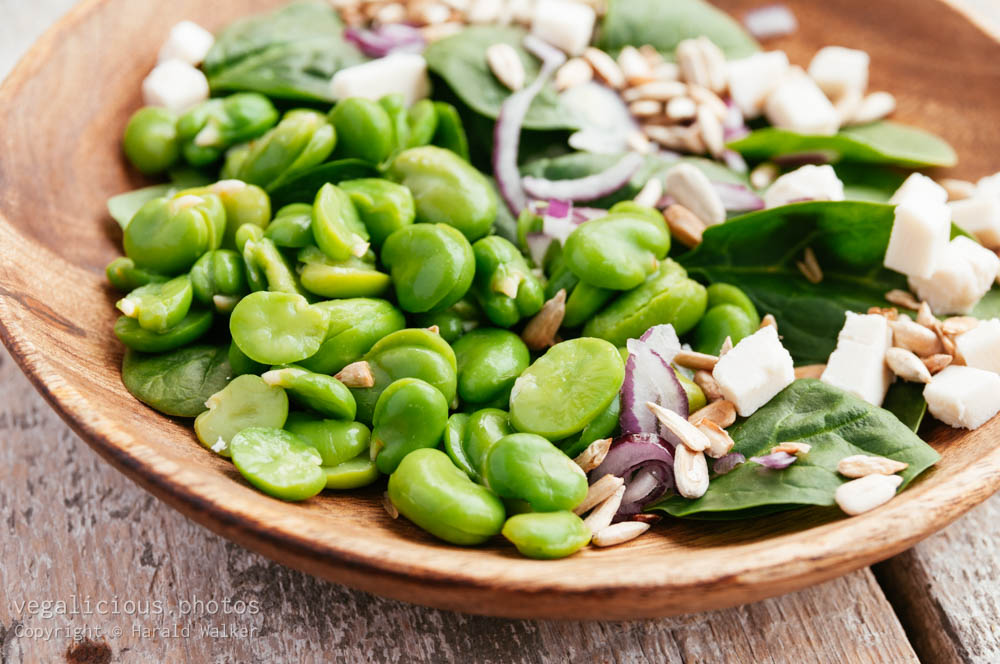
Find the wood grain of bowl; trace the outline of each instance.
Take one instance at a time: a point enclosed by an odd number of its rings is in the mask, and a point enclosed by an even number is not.
[[[392,521],[380,505],[380,488],[343,495],[326,494],[303,504],[284,504],[246,486],[229,463],[198,445],[187,422],[163,417],[130,397],[119,377],[122,349],[112,334],[114,295],[104,281],[103,268],[120,250],[121,233],[104,209],[107,196],[144,184],[120,156],[119,138],[128,116],[140,105],[139,87],[170,24],[188,17],[214,29],[237,17],[278,3],[266,0],[177,0],[167,3],[87,0],[52,28],[31,50],[0,90],[0,334],[17,362],[53,407],[105,459],[159,498],[210,529],[292,567],[377,594],[442,608],[513,617],[617,619],[669,615],[749,602],[817,583],[891,556],[946,525],[1000,488],[1000,418],[972,433],[934,426],[925,432],[943,460],[891,503],[862,516],[845,520],[833,509],[807,509],[735,524],[667,521],[631,544],[607,550],[586,550],[566,560],[545,562],[524,559],[502,542],[471,550],[441,544],[402,519]],[[784,49],[802,65],[820,45],[836,44],[866,49],[872,56],[872,88],[890,90],[899,100],[898,119],[934,130],[954,144],[962,161],[950,174],[972,178],[1000,169],[1000,43],[946,3],[927,0],[832,0],[788,2],[800,21],[798,33],[767,45]],[[738,14],[759,2],[731,1],[720,4]]]

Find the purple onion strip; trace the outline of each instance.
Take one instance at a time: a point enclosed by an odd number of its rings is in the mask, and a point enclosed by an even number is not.
[[[730,453],[714,461],[713,466],[713,472],[717,475],[724,475],[730,472],[740,465],[746,462],[745,456],[739,453]]]
[[[626,490],[616,518],[628,516],[641,512],[643,507],[659,499],[673,488],[673,456],[667,444],[654,434],[633,434],[623,436],[615,440],[601,465],[590,472],[589,478],[592,483],[608,473],[625,479]]]
[[[773,470],[781,470],[789,467],[797,460],[797,456],[784,452],[776,452],[767,455],[751,457],[749,460]]]
[[[541,199],[566,199],[576,201],[588,201],[597,199],[615,192],[627,184],[644,163],[644,156],[634,152],[627,154],[614,165],[602,172],[576,179],[552,180],[527,175],[521,180],[523,189],[530,197]]]

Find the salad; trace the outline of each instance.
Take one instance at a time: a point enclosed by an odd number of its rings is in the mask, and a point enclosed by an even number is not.
[[[869,54],[840,46],[823,47],[804,68],[756,41],[796,29],[794,15],[779,5],[749,13],[741,24],[700,0],[338,0],[304,1],[234,22],[215,35],[188,20],[173,27],[143,88],[145,103],[125,127],[123,149],[133,167],[163,182],[111,198],[108,211],[122,225],[124,255],[107,266],[108,280],[123,293],[114,332],[126,347],[121,380],[136,398],[168,416],[193,419],[194,436],[210,452],[230,459],[247,483],[278,499],[304,501],[322,492],[385,486],[384,507],[448,543],[473,546],[502,535],[527,557],[554,558],[635,539],[662,518],[744,519],[807,506],[836,506],[851,516],[887,503],[940,457],[918,434],[926,412],[949,426],[976,429],[1000,412],[1000,173],[974,182],[932,179],[918,169],[955,164],[955,151],[933,133],[887,120],[896,106],[891,92],[868,90]]]

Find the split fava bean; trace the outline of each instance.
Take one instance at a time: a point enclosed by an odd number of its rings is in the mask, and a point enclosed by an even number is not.
[[[739,288],[730,284],[722,283],[715,283],[708,286],[706,290],[708,309],[719,305],[726,304],[734,305],[742,309],[749,318],[755,330],[760,326],[760,317],[755,306],[748,296]]]
[[[349,389],[342,383],[332,376],[310,372],[298,366],[291,365],[272,368],[261,376],[265,383],[272,386],[282,387],[290,393],[295,401],[327,417],[342,420],[353,420],[356,413],[356,402]]]
[[[467,474],[471,478],[476,479],[478,473],[473,468],[464,450],[464,438],[470,415],[465,413],[454,413],[448,419],[443,436],[443,440],[445,451],[457,467]]]
[[[388,494],[392,503],[402,515],[424,530],[445,541],[459,545],[473,545],[483,543],[500,532],[504,524],[505,509],[499,498],[487,488],[477,484],[452,463],[451,459],[439,449],[418,449],[405,457],[388,480]]]
[[[111,261],[106,268],[106,277],[113,287],[120,291],[129,292],[153,282],[167,281],[167,277],[137,267],[132,259],[122,256]]]
[[[318,192],[313,206],[312,229],[314,239],[318,247],[333,261],[344,261],[353,256],[358,257],[364,256],[369,247],[368,232],[361,220],[348,194],[334,184],[326,183]]]
[[[406,323],[403,314],[390,303],[384,300],[367,298],[353,298],[320,302],[312,305],[328,312],[329,324],[325,338],[317,352],[310,357],[300,362],[301,366],[318,373],[335,374],[349,364],[359,360],[380,340],[404,328]]]
[[[336,133],[323,114],[305,109],[294,109],[287,112],[278,124],[256,140],[243,146],[236,146],[228,151],[222,173],[224,178],[238,179],[271,190],[296,174],[322,162],[331,154],[336,143]]]
[[[342,261],[333,261],[325,253],[314,247],[306,247],[299,252],[299,260],[302,264],[299,277],[303,288],[312,293],[331,298],[353,298],[378,296],[386,292],[392,284],[390,276],[377,270],[371,252],[360,258],[352,256]]]
[[[486,484],[501,497],[526,500],[538,512],[571,510],[581,503],[587,494],[588,484],[586,475],[574,461],[544,438],[534,434],[519,433],[503,437],[492,446],[487,457],[485,467]]]
[[[245,263],[239,253],[225,248],[207,252],[195,263],[190,272],[190,280],[192,285],[194,298],[201,304],[208,306],[214,306],[222,312],[230,311],[237,300],[248,292]],[[220,302],[226,306],[219,307]],[[222,301],[217,297],[222,295]]]
[[[193,297],[192,282],[186,274],[164,282],[155,282],[139,287],[117,302],[116,307],[127,316],[136,319],[140,327],[151,332],[162,333],[177,325],[188,314]]]
[[[390,235],[383,246],[381,257],[382,261],[390,271],[397,299],[401,308],[408,312],[419,313],[448,308],[462,298],[471,286],[475,270],[475,260],[472,247],[463,235],[449,225],[422,223],[401,228]]]
[[[279,292],[259,291],[244,297],[235,307],[230,317],[229,325],[232,338],[243,352],[252,360],[266,364],[287,364],[306,359],[318,351],[325,338],[329,322],[327,311],[312,305],[301,295]]]
[[[486,461],[491,449],[496,442],[505,436],[515,432],[510,424],[508,413],[502,410],[494,408],[489,408],[476,411],[469,416],[465,426],[462,438],[462,446],[465,456],[473,471],[473,479],[483,483],[486,471]]]
[[[518,551],[526,557],[538,559],[557,559],[571,555],[588,544],[591,538],[590,530],[580,517],[571,511],[564,510],[549,512],[532,512],[515,515],[507,519],[502,530],[503,536],[516,546]]]
[[[557,446],[569,457],[574,458],[584,451],[594,441],[611,436],[618,426],[620,414],[620,398],[616,396],[605,410],[591,421],[579,434],[558,442]]]
[[[375,462],[371,460],[367,451],[356,457],[333,466],[324,465],[321,468],[326,476],[326,489],[344,490],[357,489],[374,483],[381,475]]]
[[[153,332],[142,328],[136,320],[127,316],[120,316],[114,326],[114,333],[124,345],[134,350],[151,353],[157,353],[175,349],[195,341],[207,333],[212,326],[213,315],[210,310],[192,308],[179,323],[161,333]]]
[[[438,447],[448,421],[448,402],[437,388],[417,378],[403,378],[392,383],[380,395],[374,411],[373,420],[371,454],[381,472],[388,474],[393,472],[405,456],[418,449]]]
[[[409,189],[397,183],[377,178],[368,178],[341,182],[338,186],[347,193],[370,236],[373,245],[380,247],[391,234],[400,228],[413,224],[415,219],[415,205]]]
[[[323,465],[333,467],[368,452],[371,432],[363,423],[326,419],[302,412],[294,412],[289,414],[288,418],[284,425],[285,429],[297,435],[304,441],[317,449],[321,456]]]
[[[194,424],[196,434],[202,445],[223,456],[230,456],[229,445],[235,435],[248,427],[283,428],[288,414],[288,399],[283,389],[270,385],[255,375],[241,375],[233,379],[229,384],[206,401],[207,410],[198,415]]]
[[[277,211],[273,220],[266,226],[264,235],[272,240],[277,246],[287,248],[303,248],[313,244],[312,223],[312,206],[305,203],[293,203],[283,207]]]
[[[203,166],[218,160],[225,150],[234,144],[256,138],[272,127],[278,121],[278,113],[271,101],[263,95],[251,92],[241,92],[222,98],[209,99],[184,113],[177,121],[177,138],[186,161],[193,166]]]
[[[326,486],[326,476],[321,467],[322,460],[319,452],[294,434],[279,428],[251,427],[238,432],[229,445],[233,462],[240,474],[251,484],[268,495],[287,501],[301,501],[316,495]]]
[[[198,195],[186,194],[169,198],[155,198],[144,204],[133,217],[124,231],[124,246],[126,255],[134,261],[136,266],[161,274],[174,275],[188,270],[204,252],[220,247],[226,226],[225,211],[219,197],[213,194]]]
[[[407,118],[408,134],[405,147],[412,148],[426,145],[431,142],[437,128],[438,118],[434,103],[428,99],[416,101],[407,111]]]
[[[517,335],[509,331],[492,328],[484,328],[471,331],[460,338],[453,345],[458,367],[458,393],[461,399],[468,403],[482,404],[500,399],[506,401],[514,382],[529,365],[530,355],[527,347]]]

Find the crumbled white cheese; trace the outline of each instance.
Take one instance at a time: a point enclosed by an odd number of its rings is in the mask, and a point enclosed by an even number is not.
[[[741,416],[747,417],[771,400],[775,395],[795,380],[793,359],[781,343],[776,330],[773,326],[765,326],[753,334],[743,339],[731,350],[720,358],[713,371],[713,375],[724,397],[733,403]]]
[[[934,200],[932,196],[915,192],[906,196],[904,200],[896,206],[894,221],[884,261],[884,266],[912,277],[926,278],[930,276],[938,266],[939,259],[945,252],[950,234],[951,224],[950,210],[945,203]]]
[[[885,316],[847,312],[844,326],[838,336],[837,347],[830,356],[820,380],[853,394],[875,406],[880,406],[894,377],[885,362],[886,351],[892,346],[892,331]]]
[[[165,107],[176,112],[183,112],[209,98],[209,84],[202,71],[188,63],[178,60],[170,60],[158,64],[143,81],[142,86],[143,97],[146,105]]]
[[[214,37],[212,33],[192,21],[183,21],[173,26],[159,52],[158,61],[163,62],[173,59],[177,59],[192,65],[198,65],[203,61],[214,43]]]
[[[960,228],[973,235],[984,245],[992,249],[1000,249],[1000,196],[995,197],[978,194],[973,197],[953,202],[949,204],[952,219]]]
[[[765,116],[776,127],[805,134],[818,135],[832,135],[838,131],[840,124],[840,117],[833,105],[818,86],[799,68],[792,67],[789,72],[768,95],[765,104]]]
[[[339,70],[331,80],[331,92],[335,99],[345,99],[351,97],[361,97],[375,101],[388,94],[401,93],[407,106],[428,96],[430,89],[426,62],[421,55],[409,53],[395,53],[382,58]]]
[[[836,46],[827,46],[818,51],[809,65],[808,73],[826,95],[831,99],[837,99],[850,92],[865,93],[868,83],[870,56],[864,51]]]
[[[958,336],[955,341],[958,354],[964,360],[966,365],[971,367],[985,370],[1000,374],[1000,319],[995,318],[987,321],[983,321],[975,328]]]
[[[938,260],[936,267],[928,277],[911,277],[908,283],[919,299],[926,301],[934,313],[939,315],[968,313],[989,290],[1000,269],[1000,257],[969,238],[960,236],[948,243]]]
[[[767,96],[782,79],[789,70],[789,59],[784,51],[772,51],[771,52],[757,53],[745,58],[731,61],[727,64],[730,97],[747,120],[761,116]]]
[[[922,196],[922,200],[930,200],[940,203],[945,203],[948,199],[948,193],[944,188],[928,176],[915,172],[910,175],[894,193],[888,202],[892,205],[897,205],[910,198]]]
[[[971,367],[952,365],[937,373],[925,388],[923,394],[931,414],[939,420],[955,428],[975,429],[985,423],[1000,411],[1000,375],[992,372]]]
[[[596,17],[594,9],[587,4],[566,0],[542,0],[536,5],[531,24],[531,32],[544,41],[572,55],[579,55],[586,49],[592,38]]]
[[[805,200],[836,201],[842,201],[845,197],[843,184],[837,176],[832,166],[828,165],[805,165],[797,169],[778,177],[765,193],[764,200],[767,209]]]

